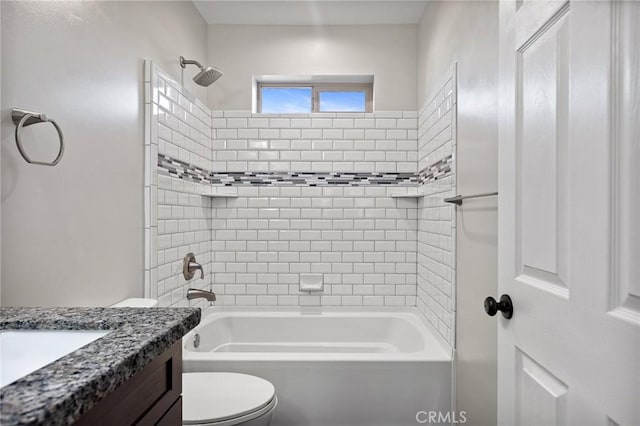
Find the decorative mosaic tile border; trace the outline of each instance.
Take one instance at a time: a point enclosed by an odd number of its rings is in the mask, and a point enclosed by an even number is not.
[[[453,155],[451,155],[427,167],[418,174],[410,173],[331,172],[211,172],[163,154],[158,154],[158,173],[198,183],[229,186],[370,186],[389,186],[393,185],[412,186],[442,179],[452,174]]]
[[[210,184],[211,182],[209,178],[210,172],[206,170],[163,154],[158,154],[158,173],[194,182],[206,184]]]
[[[421,171],[420,171],[418,175],[417,180],[419,184],[424,184],[433,181],[442,179],[451,175],[453,171],[453,155],[451,154],[446,157],[430,165]]]
[[[354,173],[348,172],[344,173],[330,172],[326,173],[316,172],[228,172],[226,173],[212,173],[210,178],[212,184],[221,184],[227,186],[327,186],[335,185],[340,186],[402,185],[404,184],[413,185],[417,184],[416,175],[411,173]]]

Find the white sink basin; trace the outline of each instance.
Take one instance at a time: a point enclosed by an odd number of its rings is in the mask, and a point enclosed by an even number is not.
[[[0,388],[24,376],[108,334],[110,330],[2,330],[0,334]]]

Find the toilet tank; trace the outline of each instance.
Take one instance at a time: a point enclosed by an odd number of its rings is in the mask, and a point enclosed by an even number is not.
[[[139,308],[147,308],[156,307],[158,303],[157,299],[141,298],[128,298],[110,306],[112,308],[132,307]]]

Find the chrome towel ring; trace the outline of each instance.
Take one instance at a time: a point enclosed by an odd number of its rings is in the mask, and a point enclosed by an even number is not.
[[[56,166],[60,161],[64,153],[64,137],[61,129],[54,119],[49,118],[46,114],[28,111],[16,108],[13,108],[11,116],[13,121],[16,125],[15,134],[15,138],[18,150],[22,156],[28,163],[33,164],[49,166]],[[44,162],[32,160],[27,154],[23,148],[21,140],[21,132],[23,128],[31,125],[49,122],[54,126],[58,134],[60,146],[59,151],[55,159],[51,162]]]

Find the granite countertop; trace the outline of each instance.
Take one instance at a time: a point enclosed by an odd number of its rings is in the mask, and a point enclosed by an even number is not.
[[[0,308],[0,329],[66,330],[70,329],[93,330],[112,330],[109,334],[0,389],[0,422],[3,426],[20,425],[66,425],[72,423],[120,385],[140,371],[156,357],[168,349],[200,322],[200,308]]]

